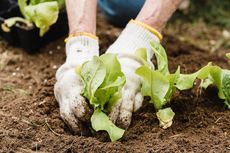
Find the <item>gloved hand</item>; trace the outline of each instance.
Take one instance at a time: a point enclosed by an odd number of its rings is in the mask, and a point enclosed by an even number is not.
[[[68,126],[72,129],[75,134],[81,133],[83,129],[81,122],[84,121],[89,120],[90,116],[90,111],[89,107],[84,98],[80,95],[83,88],[83,83],[80,77],[76,72],[76,67],[80,65],[84,62],[90,60],[94,56],[99,56],[99,46],[97,38],[93,35],[86,33],[82,35],[74,36],[69,38],[66,44],[66,55],[67,57],[65,63],[57,70],[56,75],[56,79],[57,81],[54,88],[54,93],[57,100],[59,104],[61,117]]]
[[[121,127],[126,128],[130,125],[131,121],[132,113],[138,109],[142,106],[143,97],[140,92],[141,85],[140,82],[140,78],[135,74],[135,70],[143,64],[139,62],[135,56],[135,51],[140,48],[147,48],[147,56],[150,63],[153,55],[153,52],[150,47],[150,41],[154,40],[158,42],[161,36],[158,32],[144,24],[136,21],[131,21],[123,31],[119,37],[114,44],[110,46],[107,52],[118,54],[118,58],[121,64],[122,70],[126,77],[126,83],[122,91],[122,96],[115,106],[110,114],[110,117],[113,122],[118,124]],[[83,84],[80,77],[76,74],[75,70],[77,66],[90,59],[94,56],[99,54],[98,48],[98,42],[94,39],[87,36],[77,36],[69,40],[66,45],[66,53],[67,57],[66,61],[58,70],[56,74],[57,83],[55,84],[55,88],[54,90],[56,99],[59,103],[60,109],[60,113],[62,118],[69,127],[76,133],[80,133],[82,129],[82,125],[81,122],[90,119],[90,110],[88,105],[85,100],[80,94],[83,88]]]
[[[154,40],[159,42],[162,37],[160,33],[154,29],[143,23],[138,21],[131,20],[123,31],[119,37],[115,42],[115,43],[108,48],[107,53],[114,53],[118,55],[118,59],[121,65],[122,70],[126,77],[126,83],[122,90],[122,96],[115,106],[110,114],[110,118],[113,122],[118,124],[121,128],[128,128],[131,122],[132,113],[139,109],[142,105],[143,97],[140,92],[141,86],[140,78],[135,74],[136,69],[140,67],[142,64],[135,56],[136,50],[140,48],[147,48],[147,58],[150,64],[151,63],[151,59],[154,53],[150,47],[150,42]]]

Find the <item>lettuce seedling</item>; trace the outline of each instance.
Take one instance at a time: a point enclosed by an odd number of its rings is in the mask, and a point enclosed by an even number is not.
[[[26,20],[36,25],[36,27],[40,28],[40,36],[42,36],[49,30],[50,26],[57,22],[57,18],[58,20],[59,9],[61,9],[64,5],[64,0],[18,0],[19,7],[21,12]]]
[[[160,127],[167,128],[171,126],[173,118],[175,114],[170,107],[168,108],[164,108],[163,106],[167,104],[171,99],[171,98],[175,91],[176,87],[175,85],[180,74],[180,68],[178,67],[177,71],[171,75],[168,68],[168,61],[166,53],[164,49],[159,43],[155,42],[151,42],[150,44],[155,54],[157,61],[157,69],[153,70],[146,60],[148,58],[143,58],[145,54],[146,56],[146,51],[145,49],[141,49],[137,50],[137,55],[140,60],[141,58],[141,61],[145,61],[143,66],[142,66],[136,70],[136,74],[137,74],[141,77],[142,83],[141,92],[144,96],[148,96],[151,98],[151,102],[154,106],[157,111],[156,115],[160,123]]]
[[[124,130],[117,127],[112,122],[107,115],[111,110],[111,109],[120,97],[121,95],[121,89],[124,85],[126,81],[125,76],[121,71],[121,67],[116,55],[107,53],[99,57],[93,57],[93,59],[84,63],[78,71],[83,81],[84,85],[84,90],[82,93],[83,96],[88,99],[90,104],[94,108],[94,112],[91,119],[92,128],[97,131],[102,130],[107,131],[112,141],[116,141],[122,137],[124,133]]]
[[[219,90],[218,95],[220,99],[224,99],[227,106],[230,110],[230,70],[222,69],[220,67],[212,65],[212,63],[209,63],[205,66],[196,72],[191,74],[180,74],[180,66],[174,74],[170,74],[168,67],[168,61],[166,53],[163,47],[159,43],[155,42],[151,42],[150,44],[155,54],[157,62],[157,69],[153,70],[147,61],[146,53],[146,49],[141,49],[137,50],[136,55],[144,65],[136,70],[136,72],[141,78],[142,82],[142,86],[141,91],[144,96],[148,96],[151,98],[151,102],[154,106],[157,111],[156,115],[160,123],[160,127],[167,128],[171,126],[174,115],[175,115],[171,108],[163,108],[171,99],[176,89],[181,90],[187,90],[192,88],[196,79],[200,79],[201,81],[200,87],[205,88],[212,84],[216,86]],[[230,54],[225,55],[230,59]]]
[[[221,69],[219,66],[215,66],[210,63],[209,64],[202,68],[196,72],[191,74],[181,74],[177,81],[176,86],[178,89],[182,90],[186,90],[192,88],[195,80],[198,79],[202,80],[201,81],[200,87],[205,89],[210,85],[215,85],[218,89],[218,94],[219,98],[225,100],[226,107],[227,106],[230,110],[230,70],[225,69]]]

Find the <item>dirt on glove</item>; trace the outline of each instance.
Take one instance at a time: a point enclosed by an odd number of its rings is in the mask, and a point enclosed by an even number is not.
[[[196,88],[179,93],[171,100],[171,105],[176,115],[172,126],[165,130],[159,127],[153,106],[145,100],[145,104],[138,112],[133,115],[132,123],[129,129],[125,133],[124,137],[118,142],[110,142],[103,133],[96,134],[96,136],[74,136],[66,125],[64,124],[59,115],[59,108],[53,93],[53,88],[55,81],[55,72],[65,59],[63,38],[43,48],[38,54],[29,55],[22,50],[17,48],[13,48],[3,41],[0,41],[0,152],[19,152],[23,153],[38,152],[51,152],[55,153],[64,152],[87,152],[96,152],[100,153],[107,152],[128,152],[137,153],[166,152],[170,153],[175,152],[226,152],[230,152],[230,113],[218,97],[216,87],[209,88],[205,91],[201,91]],[[188,44],[179,41],[171,36],[166,36],[163,44],[167,49],[169,57],[170,72],[174,72],[179,64],[183,73],[192,73],[205,65],[210,61],[224,68],[230,68],[230,64],[225,57],[224,54],[230,50],[221,50],[212,54],[202,51]],[[115,28],[107,23],[99,16],[98,29],[98,34],[100,38],[102,53],[113,42],[120,33],[120,29]]]

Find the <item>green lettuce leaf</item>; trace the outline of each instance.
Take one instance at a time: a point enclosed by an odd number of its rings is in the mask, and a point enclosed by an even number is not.
[[[147,58],[147,52],[145,48],[139,48],[141,49],[137,49],[135,53],[135,55],[143,64],[143,65],[151,68],[151,65],[148,63]]]
[[[165,97],[167,93],[170,88],[170,83],[167,77],[168,76],[165,76],[158,71],[151,70],[150,68],[146,66],[142,66],[136,70],[136,74],[137,74],[141,77],[142,83],[141,92],[143,95],[144,96],[149,96],[151,97],[151,101],[154,105],[154,106],[157,110],[162,108],[162,107],[165,103],[166,99]]]
[[[55,1],[59,3],[58,4],[59,8],[62,8],[65,4],[65,0],[28,0],[30,1],[31,6],[32,5],[35,5],[40,3],[49,2]],[[25,0],[27,1],[29,1],[27,0]]]
[[[222,97],[220,97],[221,93],[219,93],[219,97],[222,99],[225,99],[225,103],[229,110],[230,108],[230,71],[228,70],[223,70],[222,73],[222,85],[220,90],[219,88],[219,92],[222,92],[224,96]]]
[[[160,126],[164,129],[165,129],[171,126],[173,121],[173,119],[175,115],[175,114],[171,108],[164,108],[166,109],[161,109],[156,113],[157,117],[160,122]]]
[[[227,53],[226,56],[229,60],[230,58],[230,53]]]
[[[107,115],[100,110],[101,109],[96,109],[93,114],[91,118],[91,123],[94,130],[99,131],[103,130],[107,131],[110,137],[111,141],[115,141],[121,138],[123,135],[125,131],[125,130],[119,128],[114,124],[112,122]]]
[[[36,27],[40,28],[40,36],[42,36],[49,30],[50,26],[57,22],[57,18],[58,20],[59,9],[64,6],[64,0],[18,0],[19,7],[21,12],[25,18],[27,20],[35,24],[36,26]]]
[[[170,84],[169,89],[165,97],[166,101],[167,102],[168,102],[172,99],[171,98],[173,95],[176,89],[176,83],[179,78],[180,74],[180,68],[179,66],[174,74],[169,74],[167,77],[169,81]]]
[[[59,11],[58,3],[54,1],[52,2],[48,2],[42,3],[35,5],[30,5],[26,7],[25,6],[25,10],[26,18],[32,22],[34,22],[37,27],[40,28],[40,36],[42,36],[49,30],[50,26],[57,22]]]
[[[207,78],[209,76],[210,72],[210,70],[213,66],[212,67],[210,62],[208,65],[202,68],[196,72],[191,74],[180,74],[178,79],[176,83],[176,87],[180,90],[187,90],[193,87],[194,83],[194,80],[195,82],[196,78],[203,79],[203,80]]]
[[[209,63],[209,64],[202,68],[196,72],[191,74],[180,74],[180,75],[176,83],[176,87],[180,90],[186,90],[192,88],[195,80],[198,79],[200,79],[202,83],[199,85],[205,89],[209,86],[211,85],[215,85],[218,89],[218,95],[220,99],[224,99],[226,104],[229,109],[230,107],[230,70],[221,69],[219,66],[214,66]]]
[[[161,44],[155,41],[151,41],[153,42],[150,42],[151,47],[153,50],[155,54],[157,61],[157,70],[161,72],[163,75],[167,75],[169,74],[168,63],[167,55],[165,50]]]
[[[209,76],[205,81],[209,81],[210,82],[207,86],[212,84],[216,86],[218,89],[218,94],[219,98],[225,100],[226,107],[227,106],[230,110],[230,70],[222,69],[220,67],[216,66],[211,66],[209,71],[210,75]]]
[[[82,95],[89,100],[90,104],[94,107],[94,114],[91,119],[93,129],[97,130],[104,130],[108,132],[111,140],[113,141],[117,140],[121,138],[124,132],[113,124],[105,113],[109,113],[118,100],[121,96],[121,90],[125,83],[126,82],[125,75],[122,73],[120,64],[115,54],[108,53],[98,57],[93,57],[93,59],[82,64],[82,66],[77,68],[77,73],[80,74],[84,84],[84,89]]]
[[[27,5],[27,1],[29,0],[18,0],[18,4],[21,12],[23,16],[27,19],[25,12],[25,8]]]
[[[213,85],[217,86],[218,90],[219,90],[218,95],[220,99],[225,99],[225,97],[223,93],[222,86],[222,73],[223,71],[220,67],[216,66],[212,66],[210,69],[210,76],[205,80],[209,80],[210,83],[211,81]],[[210,84],[211,86],[211,83]]]
[[[84,83],[84,87],[83,96],[87,98],[90,102],[90,104],[94,105],[94,107],[97,107],[99,105],[95,96],[95,92],[97,91],[99,87],[103,82],[106,76],[106,69],[102,61],[99,59],[100,58],[95,56],[91,61],[86,62],[82,65],[81,72],[81,76]]]
[[[87,98],[94,107],[101,107],[102,110],[104,110],[104,106],[105,104],[109,105],[114,104],[114,101],[112,100],[111,104],[109,104],[111,99],[115,99],[112,97],[114,96],[116,92],[120,91],[121,89],[124,85],[126,80],[124,74],[122,73],[120,64],[116,57],[116,55],[107,53],[99,57],[95,57],[90,61],[87,62],[82,65],[80,74],[84,83],[85,87],[84,86],[83,96]],[[115,98],[118,95],[116,94]]]

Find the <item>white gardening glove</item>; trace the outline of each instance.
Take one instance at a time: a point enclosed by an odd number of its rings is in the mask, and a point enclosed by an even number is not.
[[[83,130],[81,122],[90,119],[90,110],[88,105],[84,98],[80,95],[83,88],[83,83],[80,77],[76,72],[76,67],[80,65],[84,62],[91,59],[94,56],[99,56],[99,45],[97,40],[88,36],[81,35],[70,38],[66,44],[66,55],[67,57],[65,63],[57,70],[56,75],[56,79],[57,81],[54,88],[54,93],[57,101],[58,101],[60,108],[60,113],[61,117],[68,126],[72,129],[75,134],[79,134]]]
[[[108,48],[107,53],[114,53],[118,55],[118,59],[121,65],[122,70],[126,77],[126,83],[122,90],[122,96],[110,113],[110,118],[113,122],[118,124],[121,128],[128,128],[131,122],[132,113],[139,109],[142,106],[143,98],[142,94],[140,93],[141,85],[140,79],[135,73],[136,69],[140,67],[143,64],[135,57],[135,51],[140,48],[147,48],[147,56],[149,63],[152,63],[151,60],[153,53],[152,49],[150,47],[150,42],[154,40],[159,42],[159,38],[162,38],[161,34],[154,29],[142,23],[137,21],[131,20],[123,31],[119,37],[115,42],[115,43]]]

